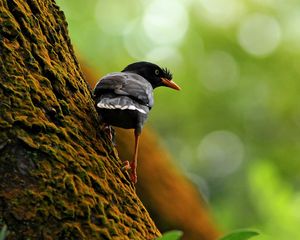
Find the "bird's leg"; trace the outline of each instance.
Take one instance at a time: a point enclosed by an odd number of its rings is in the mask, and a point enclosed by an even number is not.
[[[135,140],[134,153],[133,160],[131,162],[127,161],[125,161],[124,160],[122,169],[127,170],[131,170],[130,176],[133,183],[136,183],[137,181],[137,170],[136,172],[137,166],[137,160],[138,152],[139,142],[140,132],[135,130],[134,134],[135,136]]]
[[[139,140],[140,134],[139,132],[135,130],[134,134],[135,136],[135,140],[134,155],[133,160],[130,165],[131,166],[131,170],[132,170],[130,175],[131,177],[132,182],[135,183],[137,182],[137,170],[136,172],[137,166],[137,160],[138,154]]]

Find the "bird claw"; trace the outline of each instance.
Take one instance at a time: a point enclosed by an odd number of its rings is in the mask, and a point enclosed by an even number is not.
[[[131,168],[130,162],[128,161],[124,161],[123,164],[122,168],[120,169],[125,170],[130,170]]]
[[[122,168],[120,169],[125,170],[131,170],[130,175],[131,182],[135,184],[137,183],[137,176],[135,168],[133,163],[131,163],[128,161],[124,161],[123,164]]]
[[[137,174],[134,172],[133,171],[130,175],[130,176],[132,183],[136,184],[137,182]]]
[[[114,146],[116,146],[115,136],[116,134],[115,135],[115,130],[109,125],[108,124],[104,124],[104,125],[101,130],[102,130],[102,131],[107,133],[109,138],[113,145]]]

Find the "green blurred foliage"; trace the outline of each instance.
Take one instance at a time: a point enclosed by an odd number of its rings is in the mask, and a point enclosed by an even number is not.
[[[149,122],[161,135],[164,143],[175,157],[178,165],[197,186],[209,203],[216,219],[225,231],[236,228],[255,227],[268,235],[257,239],[300,239],[298,227],[300,223],[299,195],[300,143],[299,137],[300,131],[299,79],[300,73],[299,61],[300,53],[300,2],[295,0],[280,1],[270,0],[162,0],[150,1],[142,0],[122,1],[112,0],[108,1],[100,0],[74,1],[56,0],[66,15],[72,41],[80,57],[96,70],[100,77],[109,72],[120,70],[130,62],[141,60],[153,61],[172,70],[175,80],[182,88],[181,93],[162,88],[155,91],[155,106],[149,117]]]
[[[228,234],[220,239],[221,240],[246,240],[254,237],[259,235],[260,234],[256,231],[250,230],[239,230]]]
[[[0,236],[0,240],[5,240],[6,236],[8,235],[7,226],[5,225],[3,225],[2,229],[1,227]]]
[[[183,232],[178,230],[173,230],[169,231],[165,233],[160,237],[155,240],[180,240],[183,234]]]

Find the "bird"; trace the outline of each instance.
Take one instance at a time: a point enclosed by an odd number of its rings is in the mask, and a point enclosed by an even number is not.
[[[112,126],[127,129],[134,129],[134,137],[135,141],[133,158],[131,162],[127,161],[123,161],[123,169],[130,170],[130,178],[134,185],[137,181],[137,165],[139,141],[143,126],[147,118],[149,112],[152,108],[154,103],[153,90],[158,87],[163,86],[178,90],[182,89],[172,80],[172,73],[166,68],[162,68],[153,63],[145,61],[133,62],[127,66],[120,72],[116,72],[110,73],[103,77],[97,82],[93,91],[93,96],[98,114],[103,123],[107,126]]]

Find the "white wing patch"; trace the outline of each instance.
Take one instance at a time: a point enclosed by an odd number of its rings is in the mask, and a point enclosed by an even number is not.
[[[134,105],[126,105],[122,106],[120,105],[116,105],[104,103],[100,101],[97,105],[97,107],[107,109],[113,109],[130,110],[135,110],[140,112],[144,114],[148,114],[143,109],[139,108]]]

